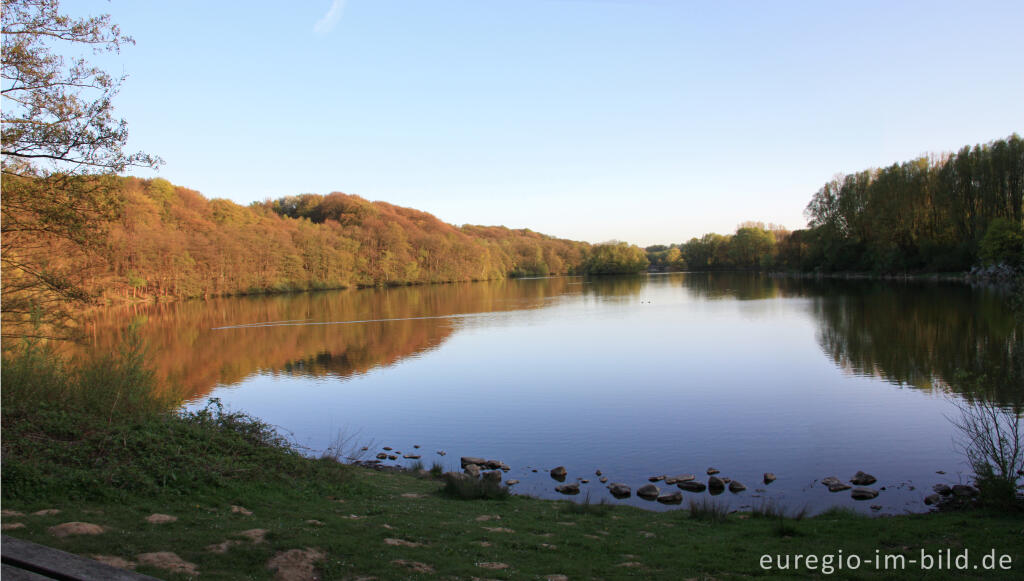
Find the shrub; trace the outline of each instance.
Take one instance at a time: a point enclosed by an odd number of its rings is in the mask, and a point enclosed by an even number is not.
[[[1002,218],[997,218],[991,222],[979,245],[979,258],[986,264],[1006,263],[1012,265],[1017,265],[1024,262],[1024,229],[1020,223]]]

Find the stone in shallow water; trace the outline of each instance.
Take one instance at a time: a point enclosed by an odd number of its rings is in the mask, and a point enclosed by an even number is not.
[[[637,496],[646,500],[653,500],[657,498],[660,494],[660,490],[657,485],[651,484],[647,484],[641,487],[636,491]]]
[[[579,484],[574,482],[574,483],[565,484],[556,486],[555,490],[561,494],[572,495],[578,494],[580,491]]]
[[[613,497],[618,498],[626,498],[630,496],[632,492],[630,487],[628,485],[621,483],[613,483],[608,486],[609,491]]]
[[[706,490],[706,486],[704,483],[696,481],[683,481],[676,484],[682,490],[693,492],[703,492]]]
[[[776,480],[776,476],[775,474],[770,472],[766,472],[763,476],[763,481],[766,485]]]
[[[658,496],[656,500],[660,503],[665,504],[681,504],[683,498],[682,491],[677,490],[670,493],[668,493]]]
[[[563,466],[559,466],[554,468],[549,472],[552,478],[560,480],[564,480],[567,474],[567,469]]]
[[[878,480],[874,476],[863,472],[864,471],[859,471],[851,478],[850,482],[855,485],[860,486],[865,486],[873,484]]]
[[[729,482],[729,488],[730,492],[737,493],[746,490],[746,486],[741,483],[734,480]]]
[[[856,487],[851,490],[851,497],[856,500],[865,500],[872,499],[877,497],[879,493],[878,491],[870,488],[862,487]]]

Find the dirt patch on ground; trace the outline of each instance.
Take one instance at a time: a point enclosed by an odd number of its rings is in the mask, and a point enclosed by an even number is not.
[[[313,526],[324,526],[325,524],[324,522],[317,520],[313,519],[305,520],[305,524]]]
[[[417,493],[404,493],[400,496],[404,498],[414,499],[425,498],[426,495]]]
[[[507,569],[511,567],[509,564],[497,562],[477,562],[476,566],[486,569],[494,570],[498,570]]]
[[[98,535],[105,532],[104,527],[94,524],[82,522],[69,522],[47,528],[48,532],[55,537],[62,538],[69,536],[80,535]]]
[[[155,513],[145,518],[145,521],[152,524],[162,524],[174,522],[178,520],[178,518],[174,516],[165,514]]]
[[[557,549],[557,545],[546,543],[541,543],[539,546],[542,548],[550,550],[555,550]]]
[[[58,509],[44,509],[39,511],[32,513],[33,516],[53,516],[59,514],[61,511]]]
[[[480,515],[475,518],[475,521],[480,522],[484,522],[494,520],[500,520],[502,516],[498,515]]]
[[[643,565],[642,563],[634,561],[629,561],[627,562],[621,563],[615,566],[620,567],[631,568],[642,567]]]
[[[220,543],[208,545],[208,546],[204,548],[208,551],[219,554],[223,554],[227,552],[230,548],[234,546],[241,545],[243,541],[231,540],[227,540]]]
[[[12,510],[2,509],[4,510],[0,510],[0,516],[5,517],[16,517],[25,516],[24,513],[18,511]]]
[[[252,511],[240,506],[232,505],[230,508],[231,513],[244,515],[245,516],[249,516],[253,514]]]
[[[280,581],[313,581],[317,579],[314,564],[325,557],[324,553],[316,549],[309,548],[305,549],[294,549],[277,554],[267,562],[267,569],[275,571],[275,580]]]
[[[414,542],[401,539],[391,538],[385,538],[384,541],[387,545],[395,546],[412,547],[420,547],[424,546],[422,543]]]
[[[242,536],[249,539],[252,543],[261,543],[265,542],[265,536],[269,531],[266,529],[249,529],[251,530],[242,531],[236,534],[239,536]]]
[[[515,531],[511,529],[502,527],[483,527],[486,531],[497,533],[515,533]]]
[[[24,523],[18,522],[14,522],[12,523],[4,523],[0,525],[0,529],[5,531],[9,530],[13,530],[23,528],[26,526]]]
[[[107,565],[128,570],[134,570],[137,565],[135,562],[116,556],[94,554],[89,556],[94,560],[98,561]]]
[[[198,569],[195,564],[185,561],[175,553],[166,551],[146,553],[135,556],[139,565],[147,565],[158,568],[177,573],[182,573],[190,575],[198,575]]]
[[[433,567],[424,563],[415,561],[400,559],[391,561],[391,564],[410,569],[415,572],[420,573],[432,573],[435,571]]]
[[[489,547],[493,545],[489,542],[485,541],[478,541],[475,543],[482,547]]]
[[[567,576],[559,574],[552,575],[548,575],[545,579],[547,581],[569,581],[569,578]]]

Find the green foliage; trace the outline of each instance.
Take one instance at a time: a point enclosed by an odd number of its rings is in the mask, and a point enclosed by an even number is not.
[[[1003,263],[1011,265],[1016,265],[1024,263],[1024,227],[1020,222],[1016,222],[1003,218],[997,218],[991,222],[979,245],[979,257],[985,264],[994,264]]]
[[[506,500],[512,495],[507,487],[498,482],[476,478],[465,477],[465,478],[447,478],[441,493],[451,498],[466,500]]]
[[[827,271],[848,270],[891,272],[928,270],[937,271],[966,270],[979,258],[989,261],[1009,260],[1019,262],[1021,258],[1020,226],[1024,221],[1024,140],[1015,134],[1005,139],[962,149],[954,155],[926,157],[834,178],[815,193],[805,212],[814,235],[804,241],[810,244],[809,254],[789,255],[785,265],[791,268],[813,268]],[[994,232],[987,243],[978,243],[988,231]]]
[[[694,500],[689,501],[688,512],[689,518],[696,520],[713,524],[721,524],[726,522],[729,509],[728,504],[705,498],[702,498],[699,502]]]
[[[643,271],[648,267],[649,263],[645,253],[640,247],[623,242],[614,241],[596,245],[591,250],[590,255],[584,264],[583,269],[588,274],[635,274]]]
[[[565,512],[569,514],[582,515],[605,516],[614,511],[616,506],[603,497],[599,502],[595,503],[591,501],[590,493],[588,491],[582,503],[570,502],[565,506]]]

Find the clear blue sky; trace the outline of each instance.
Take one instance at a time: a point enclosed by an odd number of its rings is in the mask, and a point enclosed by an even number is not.
[[[591,242],[617,238],[643,245],[684,241],[709,231],[729,233],[744,219],[804,227],[803,209],[813,193],[835,173],[861,170],[1024,132],[1024,1],[690,2],[666,0],[524,0],[490,1],[306,0],[298,2],[226,1],[64,0],[65,10],[76,15],[106,13],[138,42],[112,57],[91,57],[111,71],[130,75],[114,105],[129,124],[132,146],[165,158],[160,176],[203,193],[243,203],[291,194],[342,191],[427,211],[450,223],[503,224]]]

